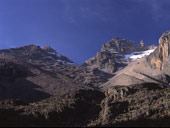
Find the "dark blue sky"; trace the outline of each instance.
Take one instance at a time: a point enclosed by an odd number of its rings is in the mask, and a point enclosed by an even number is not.
[[[60,53],[68,57],[79,64],[82,63],[89,58],[96,55],[96,52],[100,50],[102,43],[112,39],[112,37],[118,37],[123,38],[129,40],[134,40],[136,44],[141,40],[144,40],[145,43],[149,45],[152,44],[158,44],[158,39],[163,32],[170,29],[170,0],[0,0],[0,48],[7,48],[21,46],[30,44],[34,44],[42,46],[48,44],[54,48]]]

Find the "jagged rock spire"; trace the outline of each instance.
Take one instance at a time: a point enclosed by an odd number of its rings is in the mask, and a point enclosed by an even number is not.
[[[151,65],[154,66],[158,69],[163,70],[165,66],[167,69],[167,65],[166,67],[165,64],[168,65],[167,63],[169,62],[168,60],[170,53],[170,31],[167,31],[163,33],[159,40],[159,46],[157,50],[155,50],[155,52],[150,56],[149,57]]]
[[[168,31],[164,33],[163,34],[159,40],[159,54],[161,61],[164,61],[167,56],[168,58],[170,51],[170,30],[168,33]]]
[[[142,39],[140,42],[140,46],[143,47],[144,47],[144,43]]]

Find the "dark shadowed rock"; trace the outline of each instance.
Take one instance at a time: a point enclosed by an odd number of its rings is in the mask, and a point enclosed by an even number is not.
[[[32,127],[55,126],[59,127],[78,126],[80,127],[95,126],[170,126],[167,122],[170,118],[170,107],[169,103],[170,99],[170,90],[169,86],[170,76],[169,46],[170,32],[166,32],[161,36],[159,47],[149,56],[131,63],[131,60],[125,60],[125,55],[130,54],[135,51],[140,51],[147,50],[155,46],[146,46],[142,40],[140,45],[134,46],[133,41],[128,41],[119,38],[115,38],[103,45],[101,51],[97,53],[97,55],[89,60],[82,66],[78,66],[66,57],[58,53],[48,45],[44,49],[38,46],[32,45],[10,49],[0,50],[0,126],[13,126],[20,127],[27,126]],[[125,69],[120,70],[120,67]]]
[[[105,97],[103,93],[96,90],[76,90],[78,91],[73,91],[67,94],[58,96],[54,96],[48,99],[44,100],[43,101],[31,104],[26,105],[28,104],[17,103],[20,101],[6,101],[0,102],[0,119],[1,121],[0,126],[21,126],[19,127],[28,126],[40,126],[38,127],[45,126],[86,126],[91,122],[97,119],[102,108],[101,108],[100,104],[101,102],[104,98]]]

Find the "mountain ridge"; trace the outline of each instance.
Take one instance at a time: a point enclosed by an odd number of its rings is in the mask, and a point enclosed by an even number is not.
[[[128,65],[131,61],[132,63],[132,59],[126,57],[133,53],[136,54],[140,54],[140,52],[155,49],[156,47],[155,45],[147,46],[145,46],[143,41],[141,41],[139,45],[134,45],[134,42],[132,41],[128,41],[124,39],[120,38],[111,38],[113,39],[103,44],[100,52],[97,52],[97,55],[94,57],[93,57],[86,61],[85,62],[83,65],[85,66],[94,67],[106,72],[113,73]]]
[[[170,98],[169,94],[170,90],[169,85],[170,79],[169,60],[170,32],[164,32],[160,38],[160,42],[158,47],[152,46],[145,46],[142,40],[138,46],[133,46],[133,42],[128,42],[125,40],[118,38],[113,38],[110,42],[103,45],[101,51],[98,53],[93,62],[79,66],[74,63],[68,58],[57,53],[54,49],[47,45],[44,49],[39,46],[31,45],[9,49],[0,50],[0,119],[2,122],[1,126],[55,126],[63,126],[61,127],[76,126],[87,127],[100,126],[170,126],[169,123],[165,123],[170,117],[170,107],[169,102]],[[116,60],[120,62],[117,66],[118,63],[114,63]],[[121,65],[122,69],[117,70]],[[95,65],[98,60],[99,65]],[[108,64],[113,67],[108,68]],[[129,44],[131,44],[131,48],[130,50]]]

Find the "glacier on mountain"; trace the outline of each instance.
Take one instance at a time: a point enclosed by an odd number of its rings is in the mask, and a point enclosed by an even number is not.
[[[154,52],[156,48],[154,49],[149,50],[138,52],[134,52],[130,54],[125,55],[125,60],[131,59],[132,60],[137,60],[149,55],[153,52]]]

